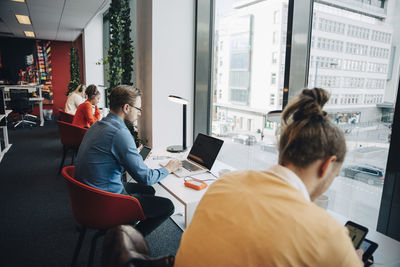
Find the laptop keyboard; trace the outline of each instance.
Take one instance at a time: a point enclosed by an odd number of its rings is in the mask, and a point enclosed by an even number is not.
[[[183,160],[182,163],[182,167],[187,170],[190,171],[196,171],[202,169],[200,168],[188,161],[187,160]]]

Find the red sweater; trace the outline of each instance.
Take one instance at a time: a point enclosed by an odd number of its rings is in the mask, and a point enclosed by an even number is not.
[[[75,114],[72,124],[75,125],[88,128],[100,119],[100,111],[96,106],[94,116],[93,113],[92,105],[87,99],[85,102],[79,105]]]

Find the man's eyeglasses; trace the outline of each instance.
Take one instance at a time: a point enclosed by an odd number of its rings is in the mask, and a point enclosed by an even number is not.
[[[142,109],[134,106],[130,104],[127,104],[130,106],[134,108],[140,112],[142,112]]]

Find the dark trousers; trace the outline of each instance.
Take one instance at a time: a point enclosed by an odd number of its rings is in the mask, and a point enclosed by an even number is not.
[[[141,205],[145,215],[146,219],[138,223],[135,227],[140,232],[145,236],[150,233],[160,225],[174,213],[174,207],[173,203],[169,199],[161,197],[155,196],[155,192],[154,187],[136,183],[124,183],[125,190],[122,194],[130,195],[138,199]]]

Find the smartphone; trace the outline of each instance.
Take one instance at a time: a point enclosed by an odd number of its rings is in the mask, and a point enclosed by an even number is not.
[[[361,250],[362,248],[364,252],[363,257],[363,261],[365,262],[369,259],[378,247],[378,244],[365,238],[362,242],[360,246]]]
[[[344,225],[348,228],[350,237],[355,248],[356,249],[358,249],[368,232],[368,230],[367,228],[363,226],[358,224],[351,221],[349,221]]]
[[[142,156],[143,160],[147,160],[146,159],[151,151],[151,148],[146,146],[143,146],[140,152],[138,153]]]

